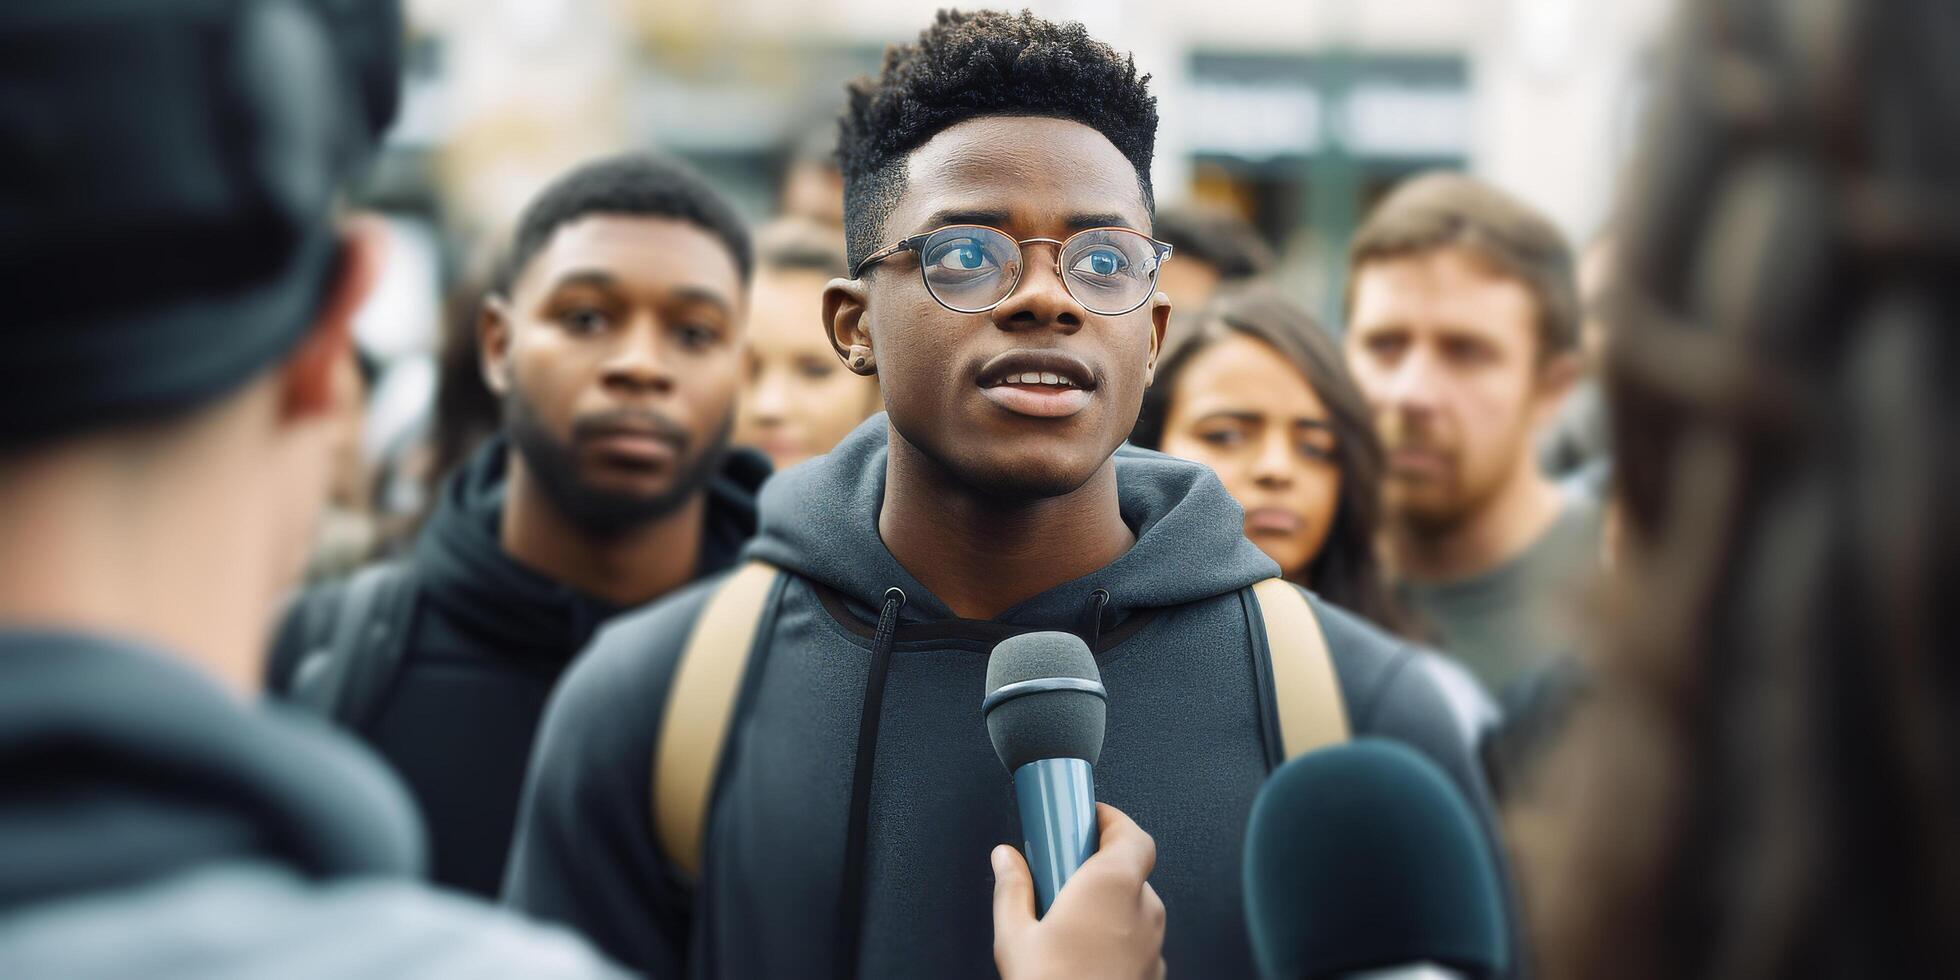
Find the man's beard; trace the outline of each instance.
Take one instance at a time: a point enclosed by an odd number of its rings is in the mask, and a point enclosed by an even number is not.
[[[529,473],[553,508],[568,522],[593,537],[608,537],[667,518],[688,502],[718,472],[727,450],[734,417],[731,411],[712,440],[694,452],[692,435],[668,418],[652,411],[624,409],[576,419],[570,444],[552,434],[521,392],[514,385],[503,401],[503,427]],[[590,486],[581,474],[576,444],[590,433],[606,431],[624,421],[656,430],[676,444],[676,473],[667,488],[650,496]]]
[[[1386,516],[1394,525],[1420,538],[1443,537],[1456,531],[1480,516],[1506,490],[1512,471],[1508,465],[1489,473],[1473,472],[1466,446],[1441,442],[1434,434],[1416,426],[1399,429],[1393,443],[1385,438],[1385,447],[1392,451],[1398,445],[1437,453],[1445,459],[1445,472],[1438,477],[1418,479],[1387,472],[1383,490]],[[1507,440],[1506,447],[1498,454],[1503,460],[1530,449],[1528,422],[1520,420]]]

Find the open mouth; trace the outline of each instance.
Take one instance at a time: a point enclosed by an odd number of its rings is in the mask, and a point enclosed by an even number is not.
[[[978,382],[984,396],[996,405],[1014,414],[1039,418],[1056,418],[1072,416],[1087,407],[1097,386],[1093,369],[1079,357],[1060,351],[1015,350],[996,356],[980,372]]]

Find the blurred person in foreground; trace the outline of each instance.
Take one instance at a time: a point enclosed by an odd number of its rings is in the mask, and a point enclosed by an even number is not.
[[[1960,393],[1951,378],[1960,343],[1960,10],[1947,0],[1862,0],[1772,4],[1717,0],[1681,7],[1675,46],[1653,97],[1648,142],[1631,186],[1606,366],[1624,524],[1612,625],[1596,663],[1596,693],[1546,779],[1544,809],[1511,828],[1531,859],[1541,976],[1554,980],[1948,977],[1960,975],[1960,620]]]
[[[740,400],[734,442],[765,452],[777,472],[827,452],[880,407],[877,383],[850,371],[831,348],[822,320],[822,295],[828,281],[848,274],[840,230],[788,218],[761,229],[757,237],[757,266],[748,327],[747,371]]]
[[[1367,403],[1348,374],[1339,347],[1306,310],[1267,289],[1221,299],[1181,343],[1169,348],[1145,397],[1131,443],[1208,465],[1244,510],[1246,535],[1278,564],[1286,578],[1392,631],[1402,631],[1403,618],[1390,595],[1377,551],[1384,458]]]
[[[1156,839],[1155,887],[1172,910],[1162,953],[1173,968],[1232,977],[1252,971],[1240,893],[1239,847],[1254,794],[1285,751],[1269,713],[1266,632],[1251,621],[1252,588],[1280,569],[1244,537],[1240,509],[1203,466],[1122,446],[1134,424],[1171,309],[1154,276],[1165,246],[1149,238],[1156,103],[1132,63],[1076,25],[1011,14],[942,12],[915,42],[889,49],[881,77],[855,83],[840,142],[854,278],[831,282],[823,310],[837,357],[879,383],[889,412],[868,420],[825,457],[772,478],[761,496],[761,531],[746,555],[766,566],[749,644],[715,654],[748,658],[742,698],[731,702],[725,754],[668,758],[660,727],[691,637],[735,578],[689,590],[610,624],[555,693],[535,755],[506,895],[521,910],[578,927],[621,959],[653,974],[991,977],[988,850],[1021,837],[1015,804],[978,705],[993,645],[1030,630],[1071,631],[1101,657],[1111,719],[1096,768],[1096,789]],[[1484,798],[1474,759],[1418,653],[1356,617],[1296,590],[1290,595],[1324,632],[1330,698],[1355,731],[1399,739],[1437,762],[1472,801]],[[677,857],[690,842],[658,832],[650,812],[666,762],[717,772],[702,810],[696,863]]]
[[[435,881],[488,896],[498,891],[537,721],[556,679],[605,619],[729,566],[755,528],[754,492],[768,468],[758,456],[727,450],[739,382],[751,255],[748,232],[733,210],[700,176],[669,160],[630,154],[583,164],[542,190],[522,215],[505,268],[484,304],[478,333],[481,370],[503,407],[503,427],[446,480],[436,508],[405,558],[301,596],[281,624],[270,671],[273,688],[316,708],[365,739],[404,775],[431,828]]]
[[[10,149],[0,208],[8,309],[0,376],[0,769],[0,977],[402,976],[600,976],[614,974],[574,938],[415,884],[425,852],[409,799],[381,765],[354,743],[256,698],[267,617],[299,568],[328,483],[353,316],[379,272],[379,226],[333,218],[337,197],[395,111],[400,21],[393,4],[126,3],[61,0],[0,8],[0,95],[45,114],[0,113],[0,138]]]
[[[1236,214],[1217,208],[1189,206],[1163,209],[1155,215],[1155,236],[1173,246],[1177,261],[1166,263],[1159,285],[1184,316],[1174,317],[1166,337],[1166,350],[1174,349],[1187,334],[1186,323],[1195,328],[1205,307],[1216,294],[1246,288],[1268,273],[1276,261],[1271,249],[1251,224]]]
[[[1596,499],[1559,488],[1540,468],[1534,446],[1579,374],[1579,315],[1571,252],[1555,226],[1524,203],[1471,177],[1438,172],[1413,179],[1390,193],[1359,229],[1352,243],[1344,345],[1353,375],[1372,405],[1388,456],[1385,492],[1388,544],[1401,598],[1436,632],[1440,645],[1500,696],[1522,678],[1560,663],[1575,647],[1585,585],[1599,562],[1600,506]]]

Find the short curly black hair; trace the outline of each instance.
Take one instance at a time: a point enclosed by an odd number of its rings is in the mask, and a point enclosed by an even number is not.
[[[490,292],[507,297],[519,276],[562,226],[593,214],[668,218],[695,225],[721,241],[732,257],[745,287],[751,278],[754,262],[750,231],[732,204],[700,174],[678,161],[652,154],[635,152],[597,159],[580,165],[552,182],[526,205],[509,251],[495,273]]]
[[[1026,12],[941,10],[915,43],[889,47],[878,79],[862,78],[850,84],[837,152],[844,181],[847,251],[853,267],[883,243],[884,226],[904,188],[906,156],[942,130],[969,119],[990,116],[1033,116],[1069,119],[1097,129],[1134,165],[1146,208],[1154,206],[1150,170],[1158,121],[1156,98],[1148,92],[1149,75],[1139,75],[1132,58],[1091,37],[1081,23],[1046,21]]]

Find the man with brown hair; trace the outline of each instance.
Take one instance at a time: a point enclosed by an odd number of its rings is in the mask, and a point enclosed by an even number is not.
[[[1599,521],[1597,502],[1563,492],[1541,471],[1534,449],[1537,434],[1555,413],[1579,374],[1579,308],[1571,249],[1556,228],[1529,206],[1486,184],[1460,174],[1419,176],[1390,193],[1364,224],[1352,243],[1345,343],[1351,369],[1372,404],[1391,459],[1385,488],[1391,550],[1404,598],[1437,630],[1439,642],[1495,692],[1571,648],[1571,599],[1595,561]]]

